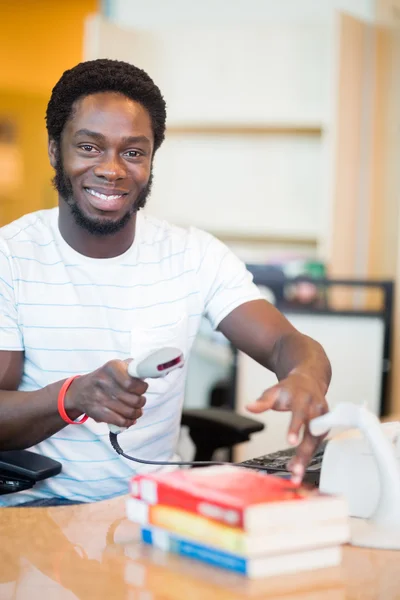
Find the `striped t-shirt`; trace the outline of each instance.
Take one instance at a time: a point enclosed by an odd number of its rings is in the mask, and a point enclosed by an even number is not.
[[[75,374],[86,374],[113,359],[125,359],[164,345],[181,347],[187,359],[203,315],[207,317],[214,328],[235,308],[245,302],[260,298],[260,294],[244,264],[222,243],[207,233],[194,228],[182,229],[138,212],[134,244],[123,255],[108,259],[93,259],[77,253],[63,239],[58,228],[58,208],[29,214],[0,229],[0,350],[24,351],[25,359],[20,391],[32,391]],[[32,490],[0,497],[0,504],[15,504],[38,498],[64,497],[82,501],[96,501],[127,492],[129,478],[134,472],[151,469],[120,457],[110,446],[107,425],[88,419],[84,425],[66,427],[31,449],[62,462],[62,473],[38,484]],[[151,380],[146,396],[147,400],[143,415],[135,425],[119,436],[120,444],[128,454],[150,460],[172,460],[178,439],[186,373],[186,368],[170,373],[163,379]]]

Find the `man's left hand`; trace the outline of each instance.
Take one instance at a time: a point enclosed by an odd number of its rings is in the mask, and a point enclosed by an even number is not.
[[[292,416],[288,432],[288,444],[293,445],[298,444],[295,456],[288,465],[288,469],[292,472],[292,482],[301,483],[306,468],[323,437],[313,437],[309,430],[309,423],[312,419],[328,412],[328,405],[325,398],[325,388],[308,374],[296,372],[283,379],[277,384],[265,391],[257,401],[247,406],[248,411],[255,413],[260,413],[270,409],[278,411],[292,411]],[[302,438],[299,444],[302,428],[303,432]]]

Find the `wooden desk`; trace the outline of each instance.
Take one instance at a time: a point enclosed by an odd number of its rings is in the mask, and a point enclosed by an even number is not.
[[[254,581],[155,550],[140,543],[137,526],[125,519],[125,497],[95,504],[49,508],[0,508],[0,600],[121,600],[228,600],[274,598],[289,600],[377,599],[384,600],[400,600],[400,553],[368,550],[345,547],[343,565],[339,568],[322,570],[309,573]]]

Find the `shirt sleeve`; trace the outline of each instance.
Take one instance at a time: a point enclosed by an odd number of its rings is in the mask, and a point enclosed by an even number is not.
[[[204,231],[192,228],[193,242],[193,248],[198,251],[195,254],[195,268],[200,291],[202,295],[204,304],[204,313],[215,330],[221,321],[237,307],[247,302],[264,298],[259,289],[253,282],[253,276],[247,269],[245,264],[222,242]]]
[[[0,238],[0,350],[6,350],[19,351],[24,350],[22,337],[18,321],[18,313],[12,270],[11,260],[7,247]]]

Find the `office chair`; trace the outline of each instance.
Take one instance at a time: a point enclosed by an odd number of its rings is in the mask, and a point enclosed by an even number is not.
[[[190,436],[196,448],[194,460],[211,460],[215,451],[221,448],[231,450],[234,445],[250,440],[251,434],[263,430],[264,424],[256,420],[235,413],[228,408],[189,409],[183,411],[181,423],[188,427]],[[52,459],[27,450],[0,451],[0,495],[16,492],[32,488],[37,482],[56,475],[62,470],[62,464]]]

